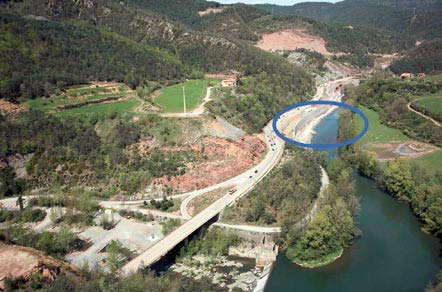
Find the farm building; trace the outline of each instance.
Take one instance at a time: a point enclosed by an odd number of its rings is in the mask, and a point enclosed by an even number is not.
[[[235,86],[237,85],[237,81],[236,78],[230,78],[228,79],[222,80],[221,85],[224,87],[228,87]]]
[[[411,73],[403,73],[400,75],[401,79],[408,79],[413,77],[413,74]]]

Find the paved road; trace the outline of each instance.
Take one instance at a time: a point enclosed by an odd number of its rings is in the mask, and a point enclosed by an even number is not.
[[[239,230],[254,232],[259,233],[280,233],[281,231],[281,227],[266,227],[262,226],[244,225],[236,225],[217,222],[213,224],[213,225],[225,228]]]
[[[136,272],[141,267],[149,266],[157,261],[166,254],[174,247],[203,225],[220,213],[224,208],[233,204],[255,186],[255,184],[263,178],[279,161],[283,153],[284,145],[283,141],[276,137],[272,130],[271,122],[264,129],[264,131],[269,149],[264,159],[258,165],[239,176],[243,183],[237,186],[237,191],[231,195],[227,194],[219,199],[207,208],[172,232],[162,240],[124,266],[121,271],[123,275],[128,275]]]
[[[329,186],[329,177],[327,173],[323,167],[321,167],[322,176],[321,177],[321,186],[319,196],[314,205],[308,214],[304,218],[304,219],[296,223],[295,226],[297,228],[302,228],[306,226],[316,215],[319,210],[321,201],[324,197],[326,191]]]

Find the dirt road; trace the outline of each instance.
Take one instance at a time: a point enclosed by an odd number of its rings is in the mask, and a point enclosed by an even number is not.
[[[411,107],[411,102],[409,102],[407,106],[409,110],[423,117],[428,120],[432,121],[436,126],[441,127],[442,127],[442,124],[434,119],[416,110]]]

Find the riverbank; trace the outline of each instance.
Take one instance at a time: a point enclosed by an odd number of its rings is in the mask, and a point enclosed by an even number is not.
[[[207,281],[209,282],[220,290],[226,290],[230,291],[234,289],[242,291],[252,291],[261,277],[261,270],[255,267],[253,260],[245,258],[229,256],[220,256],[214,257],[203,255],[196,255],[190,258],[185,258],[171,267],[171,270],[181,275],[192,279],[195,281]]]
[[[312,269],[322,267],[328,265],[332,263],[343,255],[345,249],[341,248],[340,249],[333,253],[332,253],[321,259],[310,261],[300,261],[296,259],[290,259],[292,262],[304,268],[308,268]]]

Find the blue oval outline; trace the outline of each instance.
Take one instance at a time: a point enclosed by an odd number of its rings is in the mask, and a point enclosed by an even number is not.
[[[274,131],[277,135],[279,137],[286,142],[293,145],[308,148],[320,150],[329,149],[346,146],[351,144],[357,141],[363,137],[367,132],[369,128],[369,122],[367,116],[363,112],[356,108],[347,104],[341,102],[321,100],[317,100],[315,101],[308,101],[297,103],[283,109],[274,117],[272,125]],[[351,139],[342,142],[330,144],[309,144],[298,142],[294,140],[289,138],[281,133],[277,127],[277,123],[281,116],[285,113],[294,109],[302,107],[308,105],[331,105],[341,107],[349,110],[359,115],[363,119],[364,123],[364,127],[362,131],[355,137]]]

